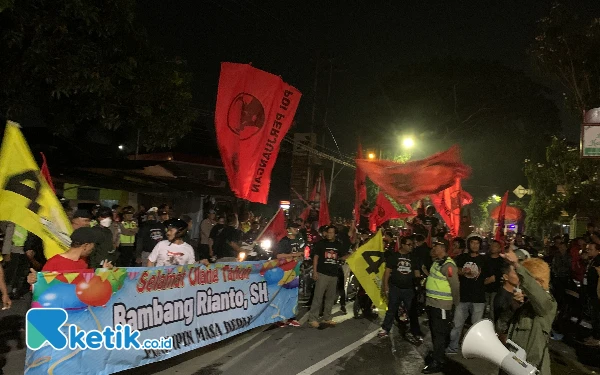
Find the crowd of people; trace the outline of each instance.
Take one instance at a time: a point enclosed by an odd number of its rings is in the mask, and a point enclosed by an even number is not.
[[[467,321],[474,324],[484,318],[492,319],[500,340],[510,339],[526,350],[527,360],[544,374],[550,374],[549,339],[563,339],[570,323],[591,323],[591,335],[581,341],[586,345],[600,348],[600,287],[598,282],[600,271],[600,234],[592,223],[584,235],[574,239],[559,235],[539,246],[533,240],[518,233],[494,240],[490,234],[472,233],[463,237],[449,238],[447,229],[429,208],[401,228],[393,228],[386,224],[377,230],[382,232],[385,249],[383,259],[385,266],[381,289],[389,305],[378,336],[383,339],[390,334],[395,320],[399,322],[401,313],[406,315],[405,340],[417,345],[424,340],[418,316],[427,311],[433,347],[422,373],[434,373],[443,369],[447,356],[457,354]],[[4,236],[2,255],[4,259],[0,285],[4,307],[10,307],[11,299],[20,298],[29,291],[29,284],[35,283],[38,271],[72,271],[105,267],[157,266],[236,261],[244,243],[254,242],[265,227],[267,221],[248,213],[241,221],[236,214],[217,215],[214,210],[208,210],[205,217],[198,225],[199,237],[197,243],[189,237],[194,221],[188,216],[175,217],[167,204],[149,209],[128,207],[94,207],[91,211],[66,209],[74,229],[69,250],[50,259],[44,257],[43,241],[14,223],[2,222],[0,228]],[[308,326],[335,325],[332,315],[333,305],[339,301],[341,313],[346,314],[346,289],[351,271],[345,261],[356,248],[372,238],[374,233],[362,225],[336,219],[329,225],[317,227],[316,220],[297,218],[287,223],[287,235],[274,246],[272,256],[278,259],[302,261],[315,282],[302,287],[310,289]],[[365,316],[376,316],[371,302],[359,285],[354,306],[359,306]],[[278,326],[301,326],[294,317]]]

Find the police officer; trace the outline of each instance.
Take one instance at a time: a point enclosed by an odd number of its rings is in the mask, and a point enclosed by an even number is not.
[[[119,223],[120,229],[119,261],[118,259],[119,267],[128,267],[133,266],[135,255],[135,239],[139,229],[136,222],[133,218],[135,211],[132,206],[128,206],[123,209],[123,220]]]
[[[426,359],[426,365],[421,373],[428,374],[442,372],[445,362],[445,349],[449,341],[454,306],[458,305],[460,298],[458,274],[458,269],[454,261],[448,255],[445,243],[436,241],[432,250],[431,254],[434,261],[430,269],[430,273],[427,279],[426,286],[426,303],[433,345],[433,354]]]

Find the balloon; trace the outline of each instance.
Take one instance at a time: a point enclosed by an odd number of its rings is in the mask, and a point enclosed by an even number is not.
[[[298,288],[299,286],[299,278],[297,277],[292,280],[292,281],[288,283],[283,285],[283,288],[290,289]]]
[[[44,308],[62,308],[68,310],[73,310],[82,309],[87,307],[84,302],[77,298],[76,291],[76,286],[72,284],[59,283],[50,287],[43,293],[39,297],[36,302]]]
[[[285,272],[281,269],[276,267],[277,268],[272,268],[269,270],[265,272],[264,277],[268,285],[270,285],[277,284],[282,278]]]
[[[103,281],[101,277],[96,275],[91,278],[88,282],[80,282],[76,287],[76,294],[79,300],[90,306],[103,306],[110,300],[112,293],[112,286],[108,280]]]

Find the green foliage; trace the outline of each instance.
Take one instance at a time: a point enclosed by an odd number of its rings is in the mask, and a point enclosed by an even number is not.
[[[564,95],[565,103],[578,118],[585,110],[600,106],[600,18],[584,18],[588,15],[579,16],[569,4],[554,3],[548,16],[538,21],[538,28],[534,42],[530,46],[528,51],[540,73],[544,76],[552,79],[561,84],[565,91]]]
[[[550,228],[553,223],[559,220],[563,211],[567,213],[569,218],[576,214],[580,217],[587,217],[592,220],[596,220],[600,211],[600,183],[599,179],[600,161],[592,159],[581,159],[578,147],[570,144],[563,139],[553,137],[551,144],[547,147],[545,160],[541,163],[526,159],[524,168],[525,174],[529,181],[529,189],[534,190],[527,209],[526,227],[528,232],[538,234]],[[557,192],[557,186],[562,186],[561,192]]]
[[[136,4],[135,0],[111,0],[100,3],[89,0],[22,0],[0,14],[0,57],[0,111],[8,118],[16,119],[32,111],[39,112],[43,120],[54,132],[75,137],[90,128],[120,129],[130,134],[141,133],[141,140],[147,148],[170,146],[185,134],[196,115],[191,106],[191,78],[181,60],[168,60],[149,45],[144,30],[136,22],[134,13]]]
[[[490,231],[493,227],[492,228],[493,219],[490,218],[490,212],[501,202],[501,197],[497,196],[490,196],[485,200],[477,204],[478,209],[473,215],[472,220],[475,226],[481,228],[485,231]]]

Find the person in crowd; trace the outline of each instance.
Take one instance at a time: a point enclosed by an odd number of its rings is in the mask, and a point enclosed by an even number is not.
[[[222,229],[215,241],[213,250],[217,258],[217,262],[234,262],[238,261],[239,253],[243,251],[241,247],[242,233],[238,227],[239,225],[238,219],[236,214],[229,214],[227,217],[227,226]]]
[[[121,210],[121,206],[117,204],[116,204],[111,207],[112,211],[113,214],[112,219],[114,223],[119,223],[121,220],[121,214],[122,214]]]
[[[91,213],[86,210],[77,209],[74,213],[71,219],[71,223],[73,228],[73,230],[83,227],[90,227],[91,225],[92,216]]]
[[[453,258],[455,258],[460,255],[466,252],[466,243],[464,239],[460,237],[456,237],[452,239],[452,251],[448,254]]]
[[[332,320],[331,311],[336,298],[337,281],[339,264],[339,260],[346,260],[348,256],[348,250],[336,239],[337,229],[335,226],[328,226],[326,233],[326,239],[320,242],[315,246],[313,260],[313,278],[316,282],[314,294],[314,298],[309,314],[308,320],[310,327],[319,328],[318,316],[321,309],[322,303],[324,303],[323,319],[325,324],[333,326],[337,323]]]
[[[316,253],[316,248],[319,243],[323,241],[328,241],[327,236],[328,226],[321,226],[318,230],[318,236],[319,240],[316,241],[310,251],[309,258],[310,256],[311,264],[314,260],[314,256]],[[304,307],[311,308],[315,293],[315,289],[316,283],[313,283],[311,289],[311,293],[308,301]]]
[[[213,227],[217,224],[216,217],[216,211],[212,209],[208,211],[207,217],[200,223],[200,236],[199,255],[203,257],[210,258],[211,254],[210,249],[210,234]]]
[[[583,282],[584,277],[586,272],[586,263],[582,257],[582,253],[587,252],[586,245],[587,245],[583,237],[579,237],[572,240],[569,248],[569,252],[571,259],[571,278],[579,283]]]
[[[346,303],[347,302],[346,295],[346,282],[349,276],[350,270],[348,265],[344,261],[340,261],[340,266],[338,269],[338,275],[337,292],[339,296],[340,306],[340,310],[343,314],[347,314]],[[340,224],[335,226],[338,230],[337,236],[337,240],[341,243],[343,249],[350,253],[353,245],[353,243],[349,234],[349,228],[344,225]]]
[[[600,285],[599,281],[600,269],[600,245],[594,242],[587,244],[587,253],[589,262],[583,282],[588,301],[591,311],[590,315],[592,320],[592,335],[585,340],[584,344],[597,347],[600,346]]]
[[[135,258],[135,242],[136,236],[139,230],[137,223],[133,218],[135,211],[132,206],[128,206],[123,209],[122,213],[123,217],[122,221],[118,224],[120,228],[119,255],[118,263],[119,267],[128,267],[133,266]]]
[[[385,259],[386,267],[383,279],[382,291],[388,302],[388,308],[380,331],[378,337],[387,337],[392,328],[393,320],[403,302],[406,312],[410,311],[415,294],[414,289],[414,279],[420,277],[419,265],[419,261],[412,252],[414,245],[413,239],[409,237],[402,237],[400,240],[400,247],[399,252],[393,252],[388,254]],[[406,334],[407,341],[415,343],[416,339],[415,335],[421,330],[411,326],[411,332]]]
[[[469,238],[467,246],[469,252],[461,255],[456,258],[456,264],[458,268],[458,272],[460,284],[460,302],[455,311],[450,343],[446,351],[447,354],[457,354],[459,349],[459,343],[466,320],[471,314],[471,323],[474,324],[482,319],[485,309],[485,289],[484,280],[488,277],[486,267],[486,260],[484,256],[479,254],[482,239],[476,235]]]
[[[445,365],[446,359],[444,352],[449,340],[449,336],[451,329],[453,308],[459,304],[460,298],[460,291],[458,275],[458,269],[453,259],[449,257],[447,253],[446,244],[442,242],[435,242],[432,251],[433,261],[426,284],[426,303],[433,346],[433,351],[431,355],[427,357],[426,365],[422,371],[425,374],[431,374],[443,371]]]
[[[136,221],[137,221],[138,227],[141,227],[142,223],[146,221],[146,215],[147,211],[145,206],[143,205],[139,205],[138,209],[134,216]]]
[[[139,230],[136,241],[136,265],[141,266],[147,264],[149,256],[157,244],[166,238],[166,229],[163,223],[159,222],[157,219],[156,211],[152,210],[148,210],[146,217],[146,220]]]
[[[383,240],[384,246],[384,250],[385,258],[396,252],[396,242],[395,240],[393,231],[388,229],[384,231]]]
[[[212,259],[216,256],[214,247],[216,241],[218,237],[222,231],[226,226],[226,216],[220,216],[217,221],[217,222],[212,228],[209,235],[209,254]]]
[[[101,268],[103,262],[107,260],[114,263],[118,256],[115,245],[115,237],[113,232],[111,229],[113,226],[112,216],[113,218],[113,211],[107,207],[101,207],[98,211],[98,219],[99,225],[92,228],[97,232],[98,240],[96,243],[95,251],[90,253],[89,264],[90,268]]]
[[[502,288],[499,288],[493,302],[493,320],[496,332],[502,342],[506,342],[506,340],[511,319],[523,300],[523,295],[519,288],[519,278],[514,266],[500,257],[503,261],[501,271]]]
[[[493,240],[490,246],[490,251],[485,255],[486,267],[489,275],[484,279],[485,291],[485,311],[484,315],[487,315],[494,322],[494,302],[493,302],[497,292],[501,285],[502,275],[502,269],[505,262],[504,259],[499,256],[502,249],[502,245],[498,240]]]
[[[303,251],[304,239],[299,236],[299,230],[301,226],[296,222],[288,222],[287,229],[288,233],[287,236],[280,240],[275,249],[274,254],[277,259],[283,259],[287,261],[297,261],[301,262],[304,255]],[[281,321],[275,324],[279,327],[285,327],[287,326],[300,327],[300,323],[294,317],[289,319],[285,322]]]
[[[171,218],[170,217],[169,211],[163,210],[165,209],[161,210],[159,207],[158,214],[159,222],[163,223]]]
[[[25,253],[24,246],[28,236],[28,231],[20,225],[9,222],[6,227],[4,244],[3,242],[2,255],[7,263],[6,272],[6,281],[8,285],[8,289],[12,299],[19,299],[23,291],[26,287],[26,279],[29,262],[28,258]]]
[[[558,318],[555,324],[555,328],[552,334],[553,339],[560,340],[564,337],[561,333],[563,330],[561,326],[568,317],[564,316],[569,312],[566,306],[567,296],[566,292],[570,282],[571,270],[571,258],[565,242],[561,241],[557,246],[558,251],[557,251],[552,259],[551,268],[551,280],[552,292],[558,304]]]
[[[421,268],[420,270],[424,275],[428,275],[432,264],[433,264],[431,253],[431,249],[425,241],[425,237],[421,234],[417,234],[413,236],[413,240],[415,245],[413,252],[417,258],[419,262]]]
[[[188,229],[185,234],[183,238],[184,242],[188,243],[189,244],[193,247],[192,242],[191,233],[193,226],[193,219],[188,215],[183,215],[179,218],[188,224]],[[197,254],[197,252],[195,249],[195,254]],[[200,259],[197,257],[196,255],[196,259]]]
[[[511,250],[501,256],[507,260],[515,269],[519,277],[520,287],[523,291],[522,304],[515,312],[509,328],[507,337],[526,351],[526,361],[538,369],[541,375],[551,375],[550,364],[551,360],[548,349],[548,345],[553,322],[557,312],[557,303],[549,291],[550,283],[550,269],[547,263],[538,258],[531,258],[520,263],[516,254]]]
[[[166,229],[166,235],[167,239],[160,242],[156,245],[148,257],[147,267],[195,264],[194,248],[182,239],[188,231],[188,223],[180,219],[169,219],[163,223]]]

